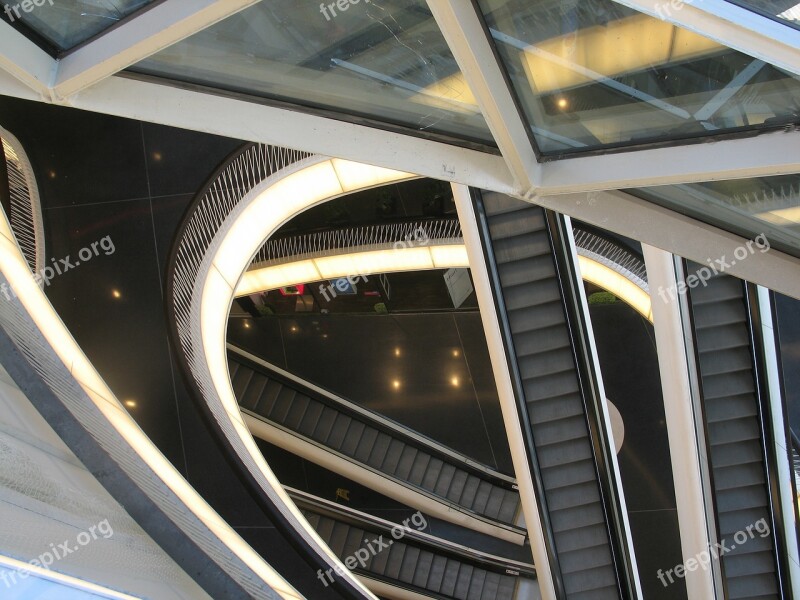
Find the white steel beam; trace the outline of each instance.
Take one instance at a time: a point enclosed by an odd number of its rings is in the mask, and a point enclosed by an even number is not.
[[[158,4],[61,59],[53,88],[56,98],[66,98],[131,65],[241,10],[258,2],[258,0],[171,0]]]
[[[777,131],[746,138],[732,139],[661,148],[570,158],[543,163],[537,193],[543,195],[630,188],[800,173],[800,131]]]
[[[0,69],[8,73],[40,96],[49,97],[49,86],[55,72],[57,61],[5,21],[0,21]]]
[[[300,112],[208,93],[115,76],[101,81],[69,99],[69,105],[75,108],[251,141],[282,146],[404,171],[424,176],[514,194],[513,180],[502,157],[446,144]],[[21,93],[13,79],[0,73],[0,94],[31,98]]]
[[[528,197],[539,176],[539,166],[528,132],[528,126],[520,115],[513,97],[475,8],[471,2],[455,2],[447,0],[428,0],[428,5],[470,88],[478,103],[496,142],[517,184],[519,196]]]
[[[789,26],[724,0],[614,0],[619,3],[641,12],[669,22],[768,63],[796,75],[800,75],[800,31]]]
[[[733,257],[736,250],[746,245],[749,240],[706,224],[689,217],[638,198],[621,191],[578,193],[536,198],[535,203],[604,229],[623,235],[705,265],[710,260]],[[748,252],[746,259],[731,261],[725,272],[745,280],[759,284],[794,298],[800,299],[800,260],[773,249],[768,251]]]

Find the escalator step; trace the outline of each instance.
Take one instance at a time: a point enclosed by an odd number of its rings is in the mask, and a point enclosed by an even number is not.
[[[409,445],[404,445],[403,451],[396,467],[394,470],[394,475],[399,479],[404,481],[409,479],[416,456],[419,454],[419,450]]]
[[[314,400],[310,400],[308,407],[297,429],[299,433],[309,438],[313,439],[313,432],[317,429],[324,407],[321,403]]]
[[[300,394],[296,394],[295,397],[283,422],[284,425],[293,431],[297,431],[311,401],[307,396]]]
[[[351,417],[342,413],[337,413],[332,427],[326,443],[331,449],[347,454],[342,450],[351,424],[353,421]]]
[[[283,424],[290,410],[296,396],[297,395],[295,391],[285,387],[282,387],[270,412],[268,418],[276,423]]]
[[[368,426],[364,426],[363,432],[360,437],[358,445],[353,455],[356,460],[362,463],[367,464],[369,457],[372,452],[378,437],[379,432],[375,428]]]
[[[389,555],[385,572],[386,576],[392,579],[397,579],[401,570],[404,556],[408,548],[409,547],[401,542],[394,541],[393,545],[386,551]]]
[[[268,419],[271,412],[283,387],[281,384],[273,380],[268,380],[260,398],[254,410],[254,412]]]
[[[381,468],[384,472],[392,474],[396,473],[401,459],[408,445],[397,439],[392,439],[387,451],[385,458],[382,461]]]

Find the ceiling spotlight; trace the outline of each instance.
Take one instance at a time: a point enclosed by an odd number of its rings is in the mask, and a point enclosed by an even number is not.
[[[245,320],[243,324],[244,328],[249,329],[251,326],[249,322]]]
[[[118,299],[122,298],[121,297],[121,293],[119,290],[115,289],[113,291],[112,289],[112,294],[113,298]]]
[[[568,101],[564,98],[560,98],[557,102],[557,106],[561,109],[566,109],[568,105]]]
[[[135,408],[137,407],[137,403],[135,400],[129,399],[124,401],[124,405],[129,408]]]
[[[458,387],[460,385],[460,381],[458,377],[457,376],[453,376],[450,381],[450,382],[454,387]]]
[[[460,353],[459,350],[456,349],[455,351],[454,349],[452,353],[453,357],[459,357]]]
[[[394,353],[395,356],[398,357],[401,355],[401,351],[399,347],[397,348],[395,348]]]
[[[395,389],[399,389],[400,387],[400,381],[396,379],[392,381],[392,387]]]

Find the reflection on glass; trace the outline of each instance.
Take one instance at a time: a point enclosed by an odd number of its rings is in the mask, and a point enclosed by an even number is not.
[[[3,10],[11,22],[19,20],[62,50],[70,49],[114,25],[119,21],[153,1],[151,0],[44,0],[42,4],[30,2],[6,2]]]
[[[632,10],[612,0],[478,0],[494,41],[524,108],[541,152],[550,154],[709,135],[734,129],[784,125],[795,120],[800,109],[800,79],[689,31]]]
[[[800,4],[795,0],[735,0],[734,3],[784,23],[792,25],[796,27],[800,27]]]
[[[774,301],[775,327],[778,344],[778,356],[781,366],[781,375],[783,379],[783,399],[786,418],[785,425],[788,430],[787,458],[791,469],[791,479],[794,485],[794,492],[797,497],[795,523],[798,536],[800,536],[800,300],[774,293]]]
[[[160,52],[135,66],[136,71],[299,104],[373,118],[426,131],[450,134],[487,143],[492,140],[474,97],[468,88],[424,0],[374,0],[368,3],[347,1],[329,4],[295,0],[277,2],[262,2]]]
[[[800,174],[711,182],[671,186],[661,186],[630,191],[636,195],[654,201],[718,226],[753,239],[763,234],[770,243],[783,251],[800,256]]]

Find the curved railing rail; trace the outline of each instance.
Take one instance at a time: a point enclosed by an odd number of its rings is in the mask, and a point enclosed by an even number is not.
[[[513,571],[526,577],[536,577],[535,565],[481,551],[410,527],[399,526],[398,524],[352,508],[343,504],[339,504],[291,487],[285,487],[287,493],[302,507],[332,515],[341,519],[381,533],[388,533],[402,527],[404,538],[422,543],[431,548],[468,560],[492,567],[502,572]]]
[[[170,333],[178,349],[177,357],[188,377],[189,385],[218,440],[225,448],[231,459],[240,465],[240,474],[246,479],[258,502],[284,537],[310,563],[325,569],[332,566],[339,573],[341,566],[320,541],[288,499],[273,474],[259,464],[219,397],[206,361],[202,329],[202,294],[205,278],[216,268],[213,264],[215,253],[222,242],[220,234],[235,212],[259,185],[278,173],[315,159],[308,153],[258,144],[251,144],[236,152],[214,175],[190,208],[177,233],[169,261],[166,298]],[[347,572],[343,573],[332,585],[343,597],[351,600],[370,597],[361,584]]]
[[[251,354],[243,349],[229,343],[226,348],[239,359],[270,376],[291,385],[337,410],[366,420],[394,436],[405,439],[410,443],[425,448],[428,452],[448,461],[455,461],[466,469],[506,487],[516,486],[516,478],[500,472],[436,441],[374,411],[359,405],[301,378]]]
[[[608,267],[626,278],[648,293],[649,289],[645,264],[642,258],[615,242],[575,226],[573,226],[573,232],[578,255],[590,258]]]
[[[18,140],[6,130],[0,128],[0,138],[6,165],[10,205],[9,210],[9,222],[25,259],[33,272],[37,273],[44,266],[45,252],[43,226],[39,194],[33,170],[25,152]]]
[[[446,219],[420,219],[404,222],[398,222],[368,225],[273,238],[267,241],[259,251],[251,264],[252,269],[283,262],[289,259],[293,261],[308,255],[318,256],[323,254],[347,249],[394,244],[399,248],[404,247],[426,245],[430,243],[463,242],[460,225],[456,217]]]
[[[179,339],[189,367],[202,391],[211,390],[211,382],[207,380],[206,368],[197,368],[194,361],[196,340],[191,326],[192,301],[198,274],[216,233],[224,221],[248,192],[271,174],[287,166],[310,156],[308,153],[255,144],[246,148],[215,173],[200,200],[192,209],[178,234],[172,262],[169,299]]]

